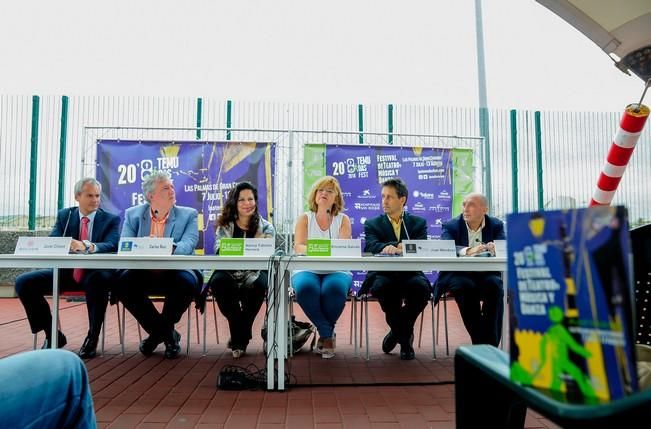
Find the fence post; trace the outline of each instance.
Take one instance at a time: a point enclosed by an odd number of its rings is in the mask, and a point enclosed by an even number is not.
[[[489,203],[489,210],[492,206],[492,181],[491,160],[490,147],[489,124],[489,112],[487,107],[480,107],[479,112],[479,116],[480,136],[483,137],[483,146],[482,150],[484,167],[484,174],[483,178],[484,182],[484,189],[483,191]]]
[[[29,200],[28,204],[29,208],[28,226],[29,230],[35,230],[36,224],[36,198],[37,176],[38,146],[39,111],[40,109],[40,97],[35,95],[32,98],[32,110],[31,133],[30,174],[30,179],[29,183],[30,187],[29,192]]]
[[[517,142],[517,111],[514,109],[510,111],[510,120],[511,142],[512,171],[512,211],[517,214],[518,210],[518,175]]]
[[[359,142],[359,144],[363,144],[364,142],[364,137],[363,133],[364,129],[363,122],[363,106],[362,104],[358,104],[358,129],[359,133],[360,133],[358,138]]]
[[[201,140],[201,136],[202,134],[201,130],[202,124],[202,98],[198,97],[196,101],[196,134],[196,138],[197,140]]]
[[[231,140],[231,133],[230,129],[232,126],[231,120],[232,116],[232,101],[227,99],[226,123],[226,127],[228,130],[226,134],[226,140]]]
[[[388,107],[388,142],[389,144],[393,144],[393,104],[389,104]]]
[[[543,168],[542,161],[542,146],[541,123],[541,115],[540,111],[535,111],[534,115],[535,127],[536,156],[537,185],[538,203],[538,210],[543,210],[544,208]]]
[[[65,177],[66,167],[67,136],[68,112],[68,103],[69,101],[68,96],[63,95],[61,101],[60,139],[59,162],[58,195],[57,196],[57,206],[58,210],[62,209],[64,205]]]

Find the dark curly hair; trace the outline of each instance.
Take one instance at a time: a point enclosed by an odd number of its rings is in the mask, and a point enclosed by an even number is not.
[[[258,209],[258,193],[256,188],[249,182],[239,182],[229,193],[226,201],[217,222],[219,226],[225,227],[231,222],[235,223],[238,215],[237,204],[240,194],[244,190],[251,190],[253,194],[256,205],[255,210],[248,223],[247,230],[253,234],[256,233],[259,225],[260,217]]]

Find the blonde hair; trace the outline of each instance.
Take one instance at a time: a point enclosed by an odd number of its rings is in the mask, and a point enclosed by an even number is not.
[[[324,176],[316,181],[312,186],[307,198],[310,211],[317,213],[316,195],[318,190],[328,186],[333,187],[336,193],[334,203],[331,209],[331,215],[335,216],[344,209],[344,203],[341,189],[338,180],[332,176]]]

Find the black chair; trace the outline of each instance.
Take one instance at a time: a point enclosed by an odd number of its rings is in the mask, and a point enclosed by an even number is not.
[[[448,327],[447,322],[447,304],[445,301],[446,297],[440,298],[437,285],[435,283],[429,300],[431,308],[432,340],[432,359],[437,359],[436,352],[436,344],[438,344],[438,325],[440,309],[437,305],[443,298],[444,308],[445,334],[446,342],[446,352],[449,357]],[[365,330],[366,360],[370,360],[370,344],[368,322],[368,304],[369,300],[376,301],[370,292],[370,285],[365,281],[362,287],[353,299],[359,299],[361,301],[360,310],[360,326],[359,330],[360,334],[359,342],[362,343],[362,335]],[[424,317],[425,310],[422,311],[420,321],[420,329],[418,339],[418,347],[421,348]],[[437,313],[435,319],[434,310],[437,306]],[[357,356],[357,347],[355,347],[355,356]],[[357,340],[355,337],[355,344],[357,344]],[[366,318],[363,317],[366,313]]]
[[[437,359],[436,352],[436,346],[439,342],[440,320],[440,304],[443,303],[444,319],[444,325],[446,348],[446,355],[450,356],[449,347],[449,337],[447,311],[447,301],[450,296],[446,293],[439,294],[439,289],[438,282],[434,282],[433,289],[430,299],[430,303],[432,320],[432,355],[433,359]],[[422,340],[423,327],[425,312],[424,310],[420,318],[420,327],[418,339],[418,347],[421,348]],[[434,317],[434,312],[436,306],[436,317]]]
[[[651,223],[634,229],[630,231],[631,243],[634,266],[633,274],[634,280],[634,291],[636,323],[636,333],[635,342],[639,344],[651,345]]]
[[[481,427],[524,428],[527,406],[561,426],[576,428],[649,427],[651,420],[651,389],[639,392],[623,398],[595,405],[582,405],[559,401],[545,391],[512,382],[510,378],[510,358],[506,353],[490,345],[462,346],[455,355],[455,387],[456,425],[459,429]],[[651,224],[631,230],[634,288],[636,307],[636,315],[631,322],[636,330],[636,343],[651,344],[651,329],[649,321],[651,314]]]
[[[580,405],[561,402],[542,390],[521,385],[510,380],[510,358],[506,353],[492,346],[487,345],[461,346],[455,354],[455,391],[456,425],[457,429],[484,427],[497,428],[524,428],[526,409],[530,408],[563,427],[592,429],[648,427],[651,420],[651,389],[624,398],[597,405]]]

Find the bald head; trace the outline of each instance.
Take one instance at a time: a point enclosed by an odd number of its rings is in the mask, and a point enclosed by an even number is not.
[[[463,217],[465,221],[472,229],[476,230],[481,224],[488,211],[488,200],[482,193],[471,193],[466,196],[463,201]]]

